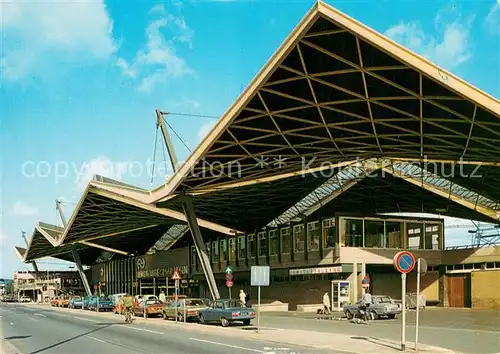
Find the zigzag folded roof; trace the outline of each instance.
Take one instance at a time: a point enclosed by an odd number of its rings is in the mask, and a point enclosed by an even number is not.
[[[175,204],[174,196],[182,192],[193,194],[197,213],[222,223],[232,214],[235,224],[246,230],[251,227],[252,220],[261,227],[265,219],[254,215],[252,207],[270,214],[264,218],[269,222],[299,201],[328,179],[320,180],[316,184],[305,178],[300,182],[298,177],[329,168],[342,168],[359,160],[376,159],[414,163],[424,170],[431,170],[439,181],[426,180],[433,193],[442,196],[442,190],[449,190],[450,199],[469,209],[486,208],[481,217],[497,220],[496,205],[500,199],[500,104],[498,100],[328,5],[318,1],[305,16],[277,51],[167,184],[153,191],[150,200],[160,206],[168,207]],[[247,215],[235,215],[237,208],[244,209]],[[474,177],[469,173],[479,168],[480,173]],[[261,194],[267,196],[270,202],[261,199]],[[450,182],[444,187],[443,177]],[[437,169],[431,168],[434,163],[439,164]]]

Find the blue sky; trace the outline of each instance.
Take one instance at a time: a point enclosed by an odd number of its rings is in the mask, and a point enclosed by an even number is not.
[[[1,84],[0,118],[1,196],[0,214],[1,276],[9,276],[15,268],[22,268],[12,250],[12,245],[22,245],[21,229],[30,233],[38,220],[57,223],[54,199],[64,198],[66,213],[70,214],[85,185],[95,172],[148,188],[151,179],[144,167],[153,156],[155,125],[154,109],[219,116],[233,101],[311,6],[314,1],[179,1],[160,2],[116,1],[104,2],[9,2],[0,4],[3,47],[0,54]],[[494,96],[500,97],[500,39],[499,34],[500,4],[494,0],[484,1],[328,1],[335,7],[422,54]],[[168,120],[192,150],[214,123],[213,119],[173,116]],[[179,158],[184,159],[189,151],[175,138]],[[54,261],[45,261],[45,267],[52,267]],[[161,182],[162,177],[156,175],[155,186]],[[159,152],[156,159],[163,160],[163,155]]]

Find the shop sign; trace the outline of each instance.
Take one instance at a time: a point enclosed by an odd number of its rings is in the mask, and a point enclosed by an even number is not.
[[[177,269],[179,270],[181,274],[187,274],[188,272],[188,266],[186,265],[182,265],[184,266],[179,266],[164,268],[149,270],[138,270],[137,273],[137,278],[157,278],[170,277],[176,268]]]
[[[341,273],[342,271],[342,267],[340,266],[336,266],[332,267],[311,268],[297,269],[290,269],[289,272],[290,275],[309,275],[320,274]]]

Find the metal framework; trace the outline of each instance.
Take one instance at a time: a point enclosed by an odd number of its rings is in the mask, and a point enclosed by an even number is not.
[[[171,226],[167,232],[152,246],[148,253],[154,253],[158,251],[166,251],[169,249],[189,231],[189,227],[186,225],[180,224],[176,224]]]

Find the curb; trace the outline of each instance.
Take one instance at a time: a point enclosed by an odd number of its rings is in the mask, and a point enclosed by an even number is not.
[[[0,354],[23,354],[13,343],[6,339],[1,339],[0,352]]]

